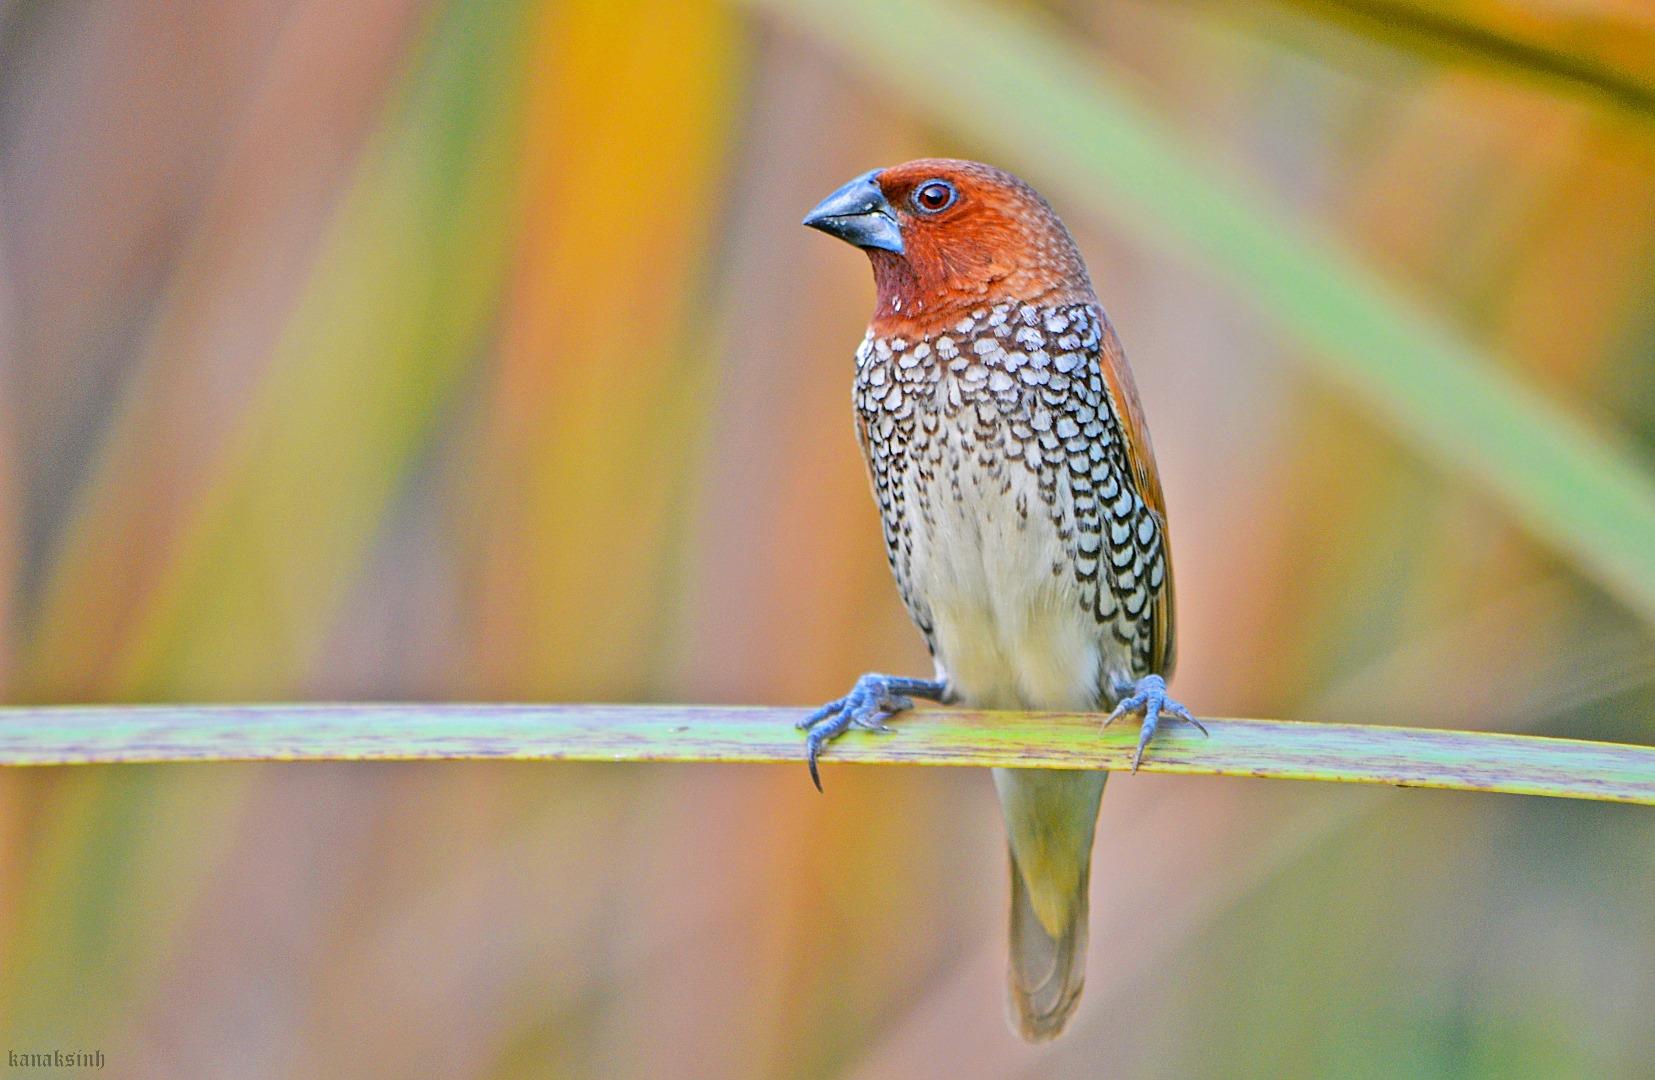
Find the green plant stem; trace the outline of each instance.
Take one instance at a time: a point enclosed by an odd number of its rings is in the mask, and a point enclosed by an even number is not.
[[[797,763],[802,771],[803,739],[792,726],[801,709],[702,706],[341,704],[335,705],[28,707],[0,708],[0,766],[193,761],[465,760]],[[1519,735],[1267,720],[1209,719],[1210,738],[1181,723],[1164,726],[1143,762],[1143,772],[1247,776],[1507,792],[1655,805],[1655,748]],[[1129,767],[1138,727],[1131,721],[1100,730],[1100,716],[1085,714],[992,713],[923,708],[901,716],[888,737],[855,730],[831,745],[823,764],[838,762],[1123,770]]]

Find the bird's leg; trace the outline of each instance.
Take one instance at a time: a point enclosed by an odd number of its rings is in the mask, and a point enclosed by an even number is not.
[[[1114,685],[1115,692],[1121,695],[1114,710],[1104,722],[1105,726],[1126,715],[1140,712],[1144,715],[1141,731],[1131,769],[1137,772],[1146,747],[1152,738],[1163,715],[1190,723],[1207,736],[1207,729],[1189,711],[1183,704],[1168,696],[1166,684],[1162,676],[1151,674],[1135,682],[1121,682]]]
[[[817,761],[821,748],[852,726],[880,732],[892,730],[883,722],[887,717],[911,708],[915,697],[941,702],[946,694],[946,684],[939,680],[929,680],[870,673],[860,677],[849,694],[827,703],[796,723],[796,727],[807,732],[807,763],[811,777],[818,790],[822,790]]]

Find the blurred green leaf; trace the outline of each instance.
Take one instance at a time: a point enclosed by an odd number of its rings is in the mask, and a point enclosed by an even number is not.
[[[486,338],[504,278],[511,232],[520,99],[526,66],[516,60],[529,7],[509,0],[442,9],[395,105],[397,113],[374,144],[342,206],[334,233],[270,365],[270,373],[119,664],[123,693],[147,698],[178,693],[214,697],[292,690],[323,637],[321,630],[344,596],[338,585],[355,570],[396,491]]]
[[[98,1045],[117,1027],[134,992],[155,977],[155,968],[172,947],[203,880],[211,875],[218,855],[237,822],[244,776],[239,770],[189,771],[164,768],[90,769],[83,775],[61,775],[57,784],[35,784],[33,804],[40,813],[37,853],[14,901],[19,914],[12,926],[0,925],[0,1046]]]
[[[792,727],[799,711],[771,708],[586,705],[549,706],[317,705],[8,708],[0,711],[0,765],[175,761],[499,759],[545,761],[802,763],[803,739]],[[1208,721],[1210,737],[1183,726],[1161,733],[1142,765],[1145,772],[1247,776],[1507,792],[1655,805],[1655,748],[1533,736],[1355,725],[1231,719]],[[1100,729],[1098,715],[921,709],[903,716],[899,733],[886,737],[857,732],[834,744],[826,760],[867,763],[1122,770],[1130,768],[1138,734],[1132,723]]]
[[[1275,5],[1436,61],[1472,63],[1506,77],[1543,82],[1558,89],[1599,98],[1645,121],[1655,118],[1655,36],[1642,32],[1630,19],[1618,23],[1612,14],[1585,7],[1547,11],[1522,10],[1502,5],[1446,5],[1405,0],[1274,0]],[[1271,17],[1267,7],[1216,4],[1211,10],[1258,19]]]
[[[1578,567],[1647,619],[1655,620],[1655,483],[1624,439],[1592,428],[1541,390],[1504,371],[1496,359],[1402,293],[1346,248],[1309,230],[1298,217],[1224,178],[1224,170],[1202,158],[1107,70],[1028,17],[972,1],[945,5],[931,0],[751,0],[754,6],[780,12],[834,45],[918,109],[954,127],[1067,201],[1096,213],[1147,243],[1171,247],[1213,273],[1307,347],[1302,355],[1386,421],[1407,445],[1488,490],[1537,538],[1570,557]]]

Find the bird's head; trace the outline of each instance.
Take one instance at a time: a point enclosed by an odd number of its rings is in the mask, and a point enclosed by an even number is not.
[[[1043,305],[1092,301],[1093,293],[1083,261],[1069,233],[1047,201],[1013,174],[981,163],[950,159],[922,159],[860,175],[824,199],[802,222],[866,250],[872,264],[878,295],[874,321],[875,331],[894,332],[947,323],[960,313],[1000,299]]]

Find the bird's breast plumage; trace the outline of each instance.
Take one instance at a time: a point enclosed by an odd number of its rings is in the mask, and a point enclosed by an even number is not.
[[[1106,319],[1095,304],[1038,305],[1004,302],[984,306],[930,332],[909,337],[869,334],[858,351],[855,396],[858,428],[883,520],[886,550],[904,600],[959,700],[982,707],[1092,709],[1107,701],[1113,683],[1148,674],[1166,651],[1156,643],[1156,611],[1171,587],[1162,519],[1145,498],[1121,410],[1100,363],[1119,354]]]

